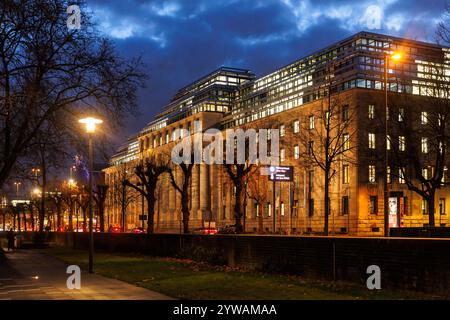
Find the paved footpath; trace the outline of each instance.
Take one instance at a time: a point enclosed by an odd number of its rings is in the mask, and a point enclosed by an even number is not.
[[[9,253],[5,253],[7,259],[7,263],[0,264],[0,300],[9,300],[13,299],[26,300],[115,300],[163,300],[171,298],[162,294],[126,283],[121,281],[104,277],[99,275],[86,273],[82,271],[81,276],[81,289],[77,290],[71,290],[67,288],[66,283],[69,274],[66,274],[67,264],[54,257],[29,250],[19,250]]]

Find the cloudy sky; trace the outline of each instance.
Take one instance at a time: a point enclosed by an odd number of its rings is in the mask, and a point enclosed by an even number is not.
[[[446,0],[307,0],[161,0],[157,1],[143,0],[87,0],[88,5],[104,34],[114,39],[121,54],[127,56],[143,55],[149,77],[146,89],[140,92],[141,117],[129,119],[122,138],[141,129],[171,97],[181,87],[222,65],[250,69],[258,75],[262,75],[337,41],[363,30],[434,42],[436,25],[442,16]]]

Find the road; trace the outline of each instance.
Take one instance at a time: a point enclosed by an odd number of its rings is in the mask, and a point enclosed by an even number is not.
[[[171,298],[162,294],[142,288],[117,280],[108,278],[98,275],[85,272],[81,273],[81,289],[68,289],[66,283],[69,274],[65,273],[68,265],[54,257],[30,250],[17,250],[17,251],[5,253],[7,259],[6,263],[0,263],[0,300],[166,300]]]

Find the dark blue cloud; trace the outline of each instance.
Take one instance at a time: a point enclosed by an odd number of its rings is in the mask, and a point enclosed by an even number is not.
[[[88,0],[88,5],[104,34],[114,39],[121,54],[127,56],[141,55],[147,65],[146,71],[149,75],[148,87],[140,92],[140,103],[142,115],[137,119],[129,119],[124,135],[136,132],[146,124],[176,92],[181,87],[222,65],[252,69],[258,75],[265,74],[334,42],[364,30],[429,41],[433,41],[436,24],[439,20],[445,6],[445,0],[361,0],[357,2],[350,0],[265,0],[208,0],[188,1],[172,0],[156,1],[134,0]]]

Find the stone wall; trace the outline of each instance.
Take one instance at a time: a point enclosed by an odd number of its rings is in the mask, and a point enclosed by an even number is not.
[[[95,237],[95,250],[111,252],[136,252],[156,256],[183,257],[215,263],[273,272],[287,272],[307,277],[350,281],[364,285],[368,276],[366,272],[368,265],[378,265],[381,269],[382,288],[393,288],[445,293],[450,292],[450,253],[450,239],[388,238],[324,237],[249,236],[223,235],[206,236],[200,235],[160,234],[149,235],[135,234],[117,234],[97,233]],[[58,245],[82,249],[86,249],[88,245],[88,233],[50,233],[47,238]],[[30,232],[26,237],[31,239]]]

